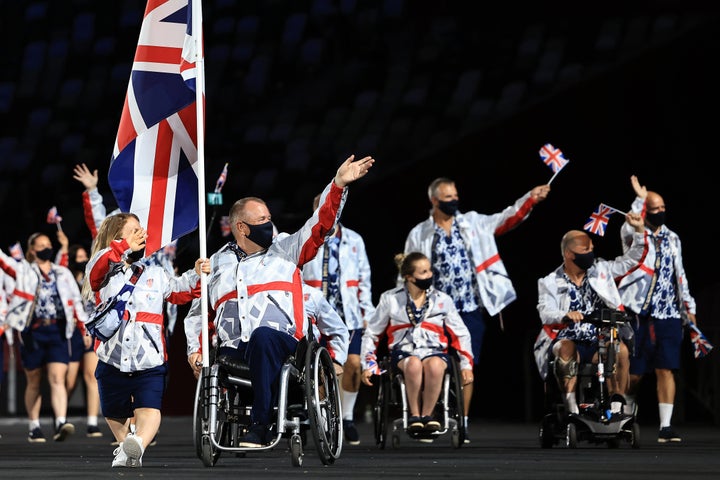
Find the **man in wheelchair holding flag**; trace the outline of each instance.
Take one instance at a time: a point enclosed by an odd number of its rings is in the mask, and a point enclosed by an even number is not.
[[[586,232],[579,230],[571,230],[564,235],[561,242],[562,265],[538,281],[538,310],[543,327],[535,343],[535,357],[541,376],[545,379],[548,374],[548,355],[552,352],[554,371],[568,414],[579,414],[579,409],[576,397],[578,363],[598,363],[598,328],[587,320],[592,313],[602,308],[624,311],[614,278],[636,266],[643,253],[643,220],[638,214],[630,213],[625,216],[627,223],[635,229],[633,244],[626,254],[613,260],[595,259],[592,240]],[[621,341],[614,372],[608,372],[608,393],[623,396],[627,393],[629,378],[629,350]],[[624,400],[615,397],[614,413],[620,413]]]
[[[398,254],[395,259],[404,283],[402,287],[394,288],[385,292],[381,296],[376,310],[369,320],[362,340],[361,357],[363,370],[362,377],[363,383],[372,387],[371,376],[381,374],[376,357],[379,340],[386,334],[392,365],[402,372],[406,387],[409,415],[407,427],[409,432],[427,431],[436,433],[443,427],[436,417],[434,411],[442,389],[442,383],[448,363],[449,346],[454,349],[459,357],[463,386],[473,382],[473,361],[470,334],[450,297],[432,286],[432,271],[429,259],[423,253],[411,252],[406,255]]]

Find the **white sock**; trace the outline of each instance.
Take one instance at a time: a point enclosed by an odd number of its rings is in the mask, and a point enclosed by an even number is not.
[[[576,396],[575,392],[569,392],[571,393],[566,393],[566,402],[567,408],[569,413],[579,414],[579,409],[576,400]]]
[[[353,413],[356,400],[358,396],[358,392],[351,392],[341,388],[341,403],[343,414],[343,420],[348,420],[352,421],[354,417]]]
[[[35,429],[36,428],[40,428],[40,423],[39,419],[29,420],[29,430],[31,431]]]
[[[627,394],[625,395],[624,395],[626,402],[626,404],[624,408],[624,413],[628,415],[630,415],[634,414],[635,410],[635,406],[636,396]]]
[[[670,403],[658,403],[659,410],[660,428],[668,427],[671,425],[671,421],[673,410],[674,405]]]
[[[464,416],[464,427],[467,428],[468,426],[468,416]]]
[[[88,416],[87,419],[87,425],[90,426],[97,426],[97,420],[98,420],[97,416]]]
[[[56,427],[58,427],[66,422],[66,417],[62,416],[64,417],[56,417]]]

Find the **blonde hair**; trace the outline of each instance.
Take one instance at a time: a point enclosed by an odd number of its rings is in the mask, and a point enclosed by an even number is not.
[[[112,241],[122,239],[122,231],[129,218],[133,218],[139,222],[139,218],[134,213],[118,213],[105,218],[99,228],[96,236],[92,243],[90,258],[92,259],[98,252],[108,247]],[[90,285],[88,276],[86,275],[83,281],[82,290],[82,294],[84,298],[90,299],[94,296]]]

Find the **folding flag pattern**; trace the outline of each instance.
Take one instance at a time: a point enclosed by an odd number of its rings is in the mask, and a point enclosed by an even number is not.
[[[215,189],[214,192],[217,193],[221,193],[221,191],[225,183],[227,178],[228,168],[228,163],[225,163],[224,167],[216,183]]]
[[[555,173],[559,172],[562,168],[566,166],[569,160],[565,158],[561,150],[556,148],[552,144],[546,143],[539,151],[540,156],[544,163]]]
[[[58,213],[56,206],[54,206],[48,211],[47,218],[47,223],[50,224],[59,224],[62,220],[62,218]]]
[[[587,222],[582,229],[603,237],[606,227],[609,221],[609,216],[616,210],[606,205],[601,203],[597,209],[593,212]]]
[[[713,345],[711,344],[700,330],[694,323],[691,322],[688,324],[690,332],[690,337],[692,344],[694,348],[694,357],[696,359],[705,357],[713,349]]]
[[[146,254],[150,255],[163,246],[198,227],[199,210],[197,169],[198,155],[197,147],[196,88],[196,44],[192,29],[192,4],[185,0],[148,0],[142,24],[108,175],[109,184],[121,211],[135,213],[148,231]]]
[[[220,225],[223,238],[224,237],[228,237],[231,233],[231,227],[230,223],[229,216],[222,216],[220,219]]]

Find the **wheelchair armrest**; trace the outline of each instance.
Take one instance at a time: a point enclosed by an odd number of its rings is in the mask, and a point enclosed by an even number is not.
[[[216,363],[223,367],[227,372],[229,374],[243,378],[250,378],[250,370],[248,365],[244,362],[233,358],[227,355],[221,355],[216,358]]]

